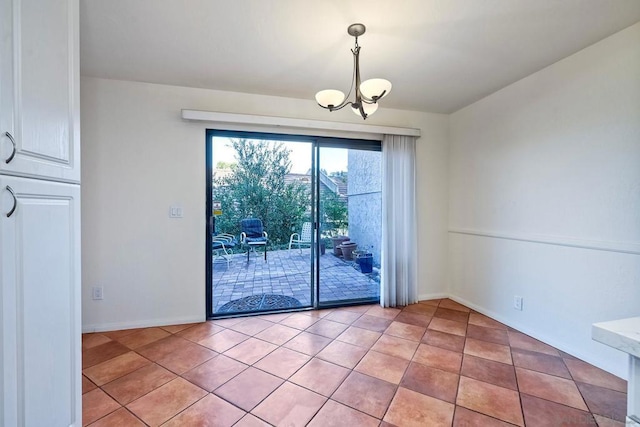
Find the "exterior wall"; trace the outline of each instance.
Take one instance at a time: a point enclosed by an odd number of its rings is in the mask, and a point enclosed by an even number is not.
[[[349,236],[352,241],[358,243],[358,250],[368,246],[372,249],[374,264],[380,266],[380,257],[382,230],[382,173],[381,152],[356,150],[350,149],[348,153],[348,202]]]

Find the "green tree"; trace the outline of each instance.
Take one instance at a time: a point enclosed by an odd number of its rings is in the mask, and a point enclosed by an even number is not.
[[[335,236],[339,234],[344,234],[347,232],[348,224],[348,207],[345,201],[341,199],[338,195],[331,191],[327,190],[321,192],[320,199],[320,216],[321,228],[323,236],[328,237]]]
[[[230,145],[236,152],[236,163],[230,165],[231,173],[213,180],[213,199],[222,201],[223,214],[216,219],[216,229],[221,232],[240,234],[240,223],[242,219],[253,217],[261,219],[265,230],[269,235],[270,244],[281,245],[287,243],[293,230],[299,230],[308,215],[310,199],[308,186],[298,182],[286,183],[285,176],[291,171],[290,153],[281,142],[269,143],[244,139],[230,139]]]
[[[218,161],[216,165],[216,169],[230,169],[235,164],[233,163],[226,162],[222,161]]]

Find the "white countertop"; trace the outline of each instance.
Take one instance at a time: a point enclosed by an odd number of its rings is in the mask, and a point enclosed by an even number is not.
[[[592,325],[592,339],[632,355],[640,359],[640,317],[634,317],[625,319],[596,323]]]

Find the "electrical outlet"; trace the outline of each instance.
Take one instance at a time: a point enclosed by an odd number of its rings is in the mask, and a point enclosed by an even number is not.
[[[92,288],[92,299],[95,300],[102,300],[103,298],[103,287],[99,286],[96,286]]]
[[[523,297],[519,296],[514,296],[514,309],[521,311],[523,310]]]

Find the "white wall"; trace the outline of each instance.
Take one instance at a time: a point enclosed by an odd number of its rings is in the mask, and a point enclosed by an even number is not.
[[[330,113],[321,109],[311,100],[302,100],[91,78],[81,80],[82,129],[83,196],[83,330],[89,331],[203,320],[205,315],[205,130],[206,124],[182,121],[180,114],[182,108],[327,120],[363,122],[347,111]],[[371,124],[420,128],[423,136],[418,142],[420,229],[420,294],[425,295],[441,295],[446,289],[447,214],[448,116],[381,109],[366,122]],[[180,204],[184,209],[184,219],[168,219],[168,211],[171,204]],[[104,286],[104,301],[91,300],[92,286]]]
[[[453,297],[512,326],[620,376],[627,377],[626,355],[591,340],[591,323],[640,315],[640,48],[640,23],[608,38],[507,87],[450,116],[450,220],[449,291]],[[524,311],[517,311],[512,308],[514,295],[524,296]]]

